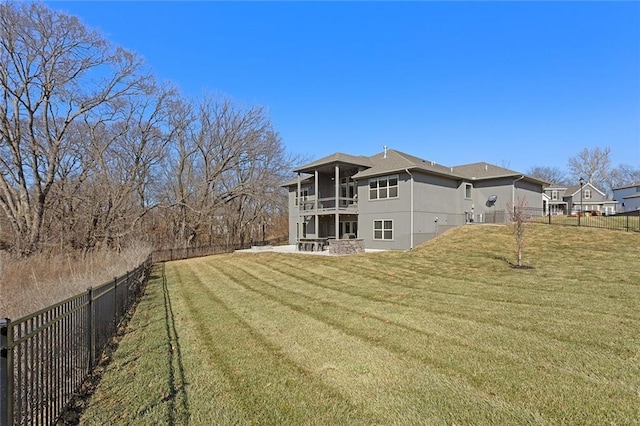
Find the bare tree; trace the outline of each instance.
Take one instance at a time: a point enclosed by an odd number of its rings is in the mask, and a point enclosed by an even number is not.
[[[557,167],[543,166],[534,166],[528,170],[527,175],[548,182],[552,184],[561,185],[568,185],[568,180],[566,174],[562,170]]]
[[[510,215],[512,230],[516,243],[516,266],[519,268],[523,268],[522,255],[525,244],[525,235],[527,215],[526,209],[527,207],[527,202],[525,198],[519,198],[514,206],[509,202]]]
[[[636,182],[640,182],[640,168],[627,164],[621,164],[611,170],[610,177],[610,185],[611,189],[621,186],[634,183]]]
[[[86,116],[99,117],[106,109],[111,112],[121,97],[139,91],[147,76],[137,74],[141,63],[136,55],[119,47],[113,47],[97,33],[88,29],[75,18],[59,12],[52,11],[42,4],[3,2],[0,6],[0,207],[8,219],[12,230],[14,250],[26,255],[38,250],[49,196],[60,170],[74,155],[74,146],[68,137],[73,124]]]
[[[610,176],[611,165],[610,154],[610,147],[601,148],[597,147],[592,149],[585,148],[578,153],[575,157],[571,157],[568,161],[568,165],[573,182],[577,182],[581,178],[601,189],[608,190],[607,182]]]
[[[173,223],[175,244],[186,247],[198,244],[208,244],[221,235],[226,235],[225,242],[241,242],[251,238],[251,227],[258,222],[264,224],[268,222],[267,217],[285,197],[279,185],[283,182],[292,165],[286,156],[281,140],[273,128],[264,110],[260,107],[240,108],[228,99],[209,97],[204,98],[199,105],[185,108],[185,113],[181,118],[184,123],[176,134],[168,160],[164,198],[169,220]]]

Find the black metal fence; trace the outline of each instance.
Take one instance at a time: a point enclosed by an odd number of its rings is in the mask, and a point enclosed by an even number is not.
[[[152,256],[153,263],[165,262],[169,261],[185,259],[196,257],[200,257],[218,254],[230,253],[236,250],[247,249],[253,246],[261,246],[281,244],[289,240],[286,238],[279,238],[262,241],[255,241],[242,244],[217,245],[183,248],[175,248],[153,251]]]
[[[279,244],[287,239],[276,239],[239,245],[223,245],[161,250],[154,251],[147,260],[132,272],[66,300],[15,321],[5,318],[0,319],[0,426],[23,425],[48,425],[58,422],[74,395],[78,394],[83,383],[97,364],[101,355],[117,332],[118,327],[130,309],[140,297],[151,267],[155,263],[231,252],[256,245]]]
[[[146,261],[133,271],[100,286],[15,321],[0,318],[0,426],[19,425],[49,425],[58,421],[71,399],[80,389],[82,384],[98,361],[103,351],[116,333],[119,325],[141,294],[152,264],[151,255]]]
[[[217,254],[230,253],[234,251],[251,247],[251,244],[246,244],[242,245],[239,244],[235,245],[209,246],[182,248],[176,248],[152,251],[152,259],[153,263],[164,262],[212,255]]]
[[[553,214],[540,208],[534,208],[528,207],[524,209],[527,220],[533,222],[555,225],[592,227],[616,230],[640,232],[640,211],[635,211],[610,215],[606,215],[597,211],[585,211],[570,215],[563,215]]]

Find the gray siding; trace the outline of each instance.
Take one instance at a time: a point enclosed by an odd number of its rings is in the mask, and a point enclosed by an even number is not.
[[[366,248],[391,250],[408,249],[410,245],[410,206],[411,194],[409,176],[405,173],[400,173],[398,184],[398,198],[369,200],[369,179],[358,180],[358,221],[359,237],[364,239]],[[374,240],[374,220],[393,220],[393,240]]]

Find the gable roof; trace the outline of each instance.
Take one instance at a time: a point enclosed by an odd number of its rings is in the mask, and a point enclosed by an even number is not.
[[[575,195],[580,191],[581,186],[579,185],[573,185],[568,187],[566,191],[564,196],[566,197],[571,196],[571,197]],[[585,188],[588,186],[595,190],[599,193],[604,197],[606,194],[602,191],[597,188],[592,184],[590,182],[586,182],[582,187]]]
[[[485,162],[478,162],[469,164],[456,166],[452,167],[453,172],[457,173],[471,180],[482,180],[506,177],[519,177],[521,176],[526,179],[543,185],[548,185],[548,182],[529,176],[519,172],[498,166]]]
[[[353,175],[355,179],[365,178],[410,170],[443,176],[458,180],[482,180],[506,177],[522,177],[527,180],[544,186],[549,184],[548,182],[508,169],[484,162],[474,163],[452,167],[445,166],[396,150],[388,149],[371,157],[361,156],[355,156],[338,152],[309,163],[294,170],[298,173],[313,173],[316,169],[337,164],[343,164],[355,166],[363,169]],[[297,184],[297,180],[281,185],[286,186]]]
[[[373,176],[399,172],[407,170],[418,170],[430,173],[451,177],[457,179],[463,178],[451,171],[451,168],[440,165],[432,161],[428,161],[399,151],[389,149],[385,152],[377,154],[369,158],[371,162],[371,167],[365,170],[359,172],[353,177],[356,179],[364,178]]]
[[[369,167],[371,166],[369,158],[365,156],[355,156],[338,152],[301,166],[293,171],[296,172],[313,172],[313,170],[319,166],[324,166],[337,163],[344,163],[359,166]]]

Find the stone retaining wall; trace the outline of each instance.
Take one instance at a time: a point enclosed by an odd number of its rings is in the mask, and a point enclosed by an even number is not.
[[[329,247],[329,253],[335,255],[345,255],[357,253],[363,253],[365,252],[363,239],[328,239]]]

